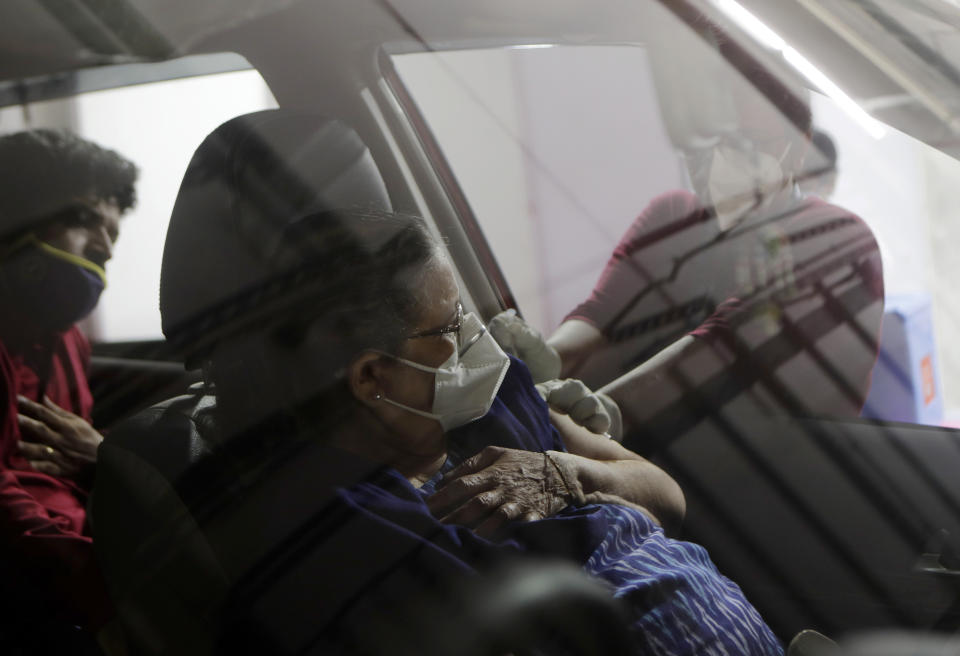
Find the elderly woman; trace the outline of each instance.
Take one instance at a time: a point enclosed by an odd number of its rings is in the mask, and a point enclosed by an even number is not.
[[[547,409],[522,363],[506,356],[473,313],[464,313],[452,268],[419,220],[388,213],[322,213],[298,221],[285,235],[276,259],[281,271],[292,272],[313,290],[293,307],[275,309],[261,327],[214,350],[211,370],[223,416],[240,433],[249,426],[249,372],[257,371],[261,394],[270,389],[289,439],[313,440],[336,453],[339,462],[359,461],[381,467],[385,482],[360,481],[337,490],[338,501],[382,521],[415,530],[419,540],[472,568],[505,548],[569,557],[631,599],[637,635],[645,654],[778,653],[780,646],[737,587],[718,573],[701,547],[667,538],[659,524],[679,521],[683,511],[683,495],[670,477],[645,459]],[[243,375],[254,351],[260,361]]]
[[[674,527],[682,517],[685,501],[676,483],[654,464],[550,411],[536,391],[524,364],[505,355],[475,314],[465,310],[451,265],[420,219],[384,211],[325,211],[298,217],[270,215],[277,207],[257,201],[257,221],[236,217],[249,189],[241,172],[252,167],[249,132],[274,139],[262,122],[238,119],[222,126],[200,147],[185,178],[174,220],[189,208],[206,207],[207,214],[188,213],[194,222],[218,223],[215,212],[235,213],[212,232],[225,244],[242,229],[258,237],[242,247],[257,250],[263,269],[256,285],[199,319],[176,323],[161,293],[166,332],[203,362],[205,376],[217,393],[212,429],[202,422],[213,452],[176,479],[177,492],[204,536],[203,550],[216,563],[199,574],[228,644],[260,645],[274,653],[355,647],[387,615],[462,572],[480,571],[517,554],[566,558],[609,584],[613,593],[629,602],[639,652],[650,654],[780,654],[783,648],[736,585],[721,575],[701,547],[667,538],[661,526]],[[193,227],[178,237],[174,223],[165,254],[165,271],[183,261],[177,252],[200,248]],[[235,262],[227,248],[203,261],[208,284]],[[190,199],[188,189],[220,180],[208,190],[229,196],[230,202]],[[195,611],[187,620],[201,623],[205,614]]]

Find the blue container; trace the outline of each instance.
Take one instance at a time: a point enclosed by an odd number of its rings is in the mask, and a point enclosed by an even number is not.
[[[938,366],[931,303],[928,296],[921,294],[886,297],[879,356],[873,371],[871,387],[862,413],[864,417],[893,421],[927,424],[940,424],[943,418],[943,398]]]

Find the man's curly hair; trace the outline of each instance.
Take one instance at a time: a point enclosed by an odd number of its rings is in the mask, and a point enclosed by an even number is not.
[[[58,212],[79,200],[108,201],[115,203],[122,213],[136,204],[135,183],[139,173],[137,166],[119,154],[64,130],[34,129],[0,136],[0,238],[38,227]]]

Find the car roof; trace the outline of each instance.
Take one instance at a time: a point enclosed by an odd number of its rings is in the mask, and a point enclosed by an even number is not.
[[[343,82],[355,86],[376,73],[375,53],[381,46],[392,52],[549,43],[553,44],[642,43],[660,15],[674,15],[701,29],[690,17],[702,13],[712,19],[720,15],[717,0],[545,0],[473,2],[466,0],[130,0],[110,3],[10,1],[0,4],[0,106],[73,94],[79,91],[240,68],[246,63],[236,58],[177,61],[163,68],[136,66],[203,53],[237,52],[259,69],[281,104],[296,97],[311,79],[330,89]],[[950,154],[960,155],[960,48],[953,47],[960,22],[960,10],[935,0],[907,3],[878,0],[828,4],[813,0],[740,0],[745,7],[831,75],[831,79],[877,118]],[[291,75],[290,57],[312,62]]]

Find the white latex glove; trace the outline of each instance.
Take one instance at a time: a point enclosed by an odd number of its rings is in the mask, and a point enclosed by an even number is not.
[[[536,385],[538,392],[552,409],[568,415],[576,423],[595,433],[608,436],[618,440],[622,437],[622,417],[618,406],[610,397],[602,393],[591,391],[582,381],[574,379],[552,380]]]
[[[556,350],[547,344],[542,335],[517,315],[515,310],[509,309],[498,314],[488,322],[487,329],[505,352],[518,358],[526,364],[536,384],[558,378],[561,368],[561,359]]]

